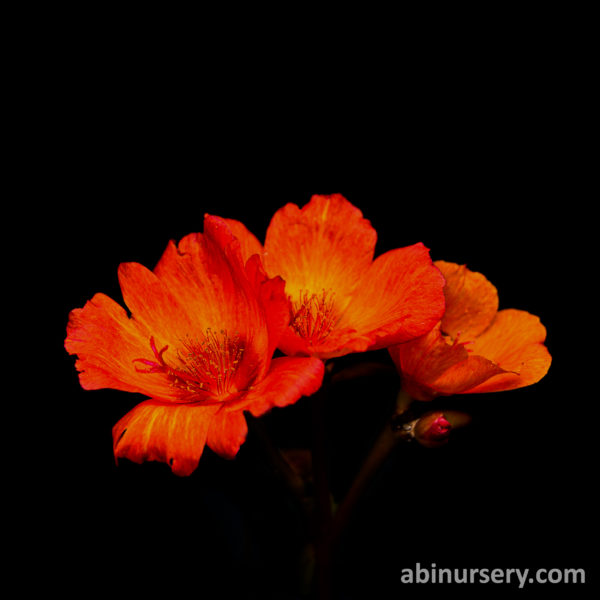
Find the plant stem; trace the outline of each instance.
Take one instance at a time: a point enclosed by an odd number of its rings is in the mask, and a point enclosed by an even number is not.
[[[325,439],[325,407],[328,394],[329,379],[327,373],[322,387],[311,399],[313,440],[312,441],[312,461],[316,500],[314,528],[316,568],[315,577],[317,596],[320,600],[326,600],[331,598],[331,546],[330,542],[332,521],[331,495],[329,485],[328,462],[328,456]]]
[[[331,547],[335,546],[348,523],[355,507],[369,482],[392,451],[399,442],[407,439],[407,434],[398,424],[400,416],[408,410],[412,400],[406,393],[401,390],[398,395],[394,412],[385,424],[366,459],[363,463],[347,494],[336,513],[332,526],[331,537]]]
[[[373,362],[363,362],[343,369],[332,374],[331,379],[331,384],[337,384],[343,382],[351,381],[358,378],[365,377],[370,377],[384,375],[397,374],[395,367],[389,365]]]
[[[289,490],[300,500],[301,504],[304,502],[306,493],[304,481],[296,472],[278,449],[273,444],[266,431],[262,422],[258,419],[248,414],[246,416],[248,425],[268,458],[272,467],[277,474],[284,482]]]

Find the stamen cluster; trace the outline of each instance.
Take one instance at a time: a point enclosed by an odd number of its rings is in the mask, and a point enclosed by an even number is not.
[[[291,300],[292,307],[291,312],[291,327],[303,338],[307,340],[313,345],[317,345],[323,342],[329,335],[333,329],[336,322],[337,315],[335,314],[334,297],[334,293],[330,290],[323,289],[320,294],[310,292],[305,290],[301,290],[297,301]]]
[[[179,367],[170,366],[164,359],[163,354],[169,349],[168,345],[158,351],[153,337],[150,338],[150,345],[156,360],[141,359],[134,359],[146,365],[149,369],[136,368],[137,372],[150,373],[163,373],[168,377],[171,386],[178,388],[188,393],[182,400],[194,400],[200,393],[203,397],[208,393],[214,396],[223,396],[228,394],[233,388],[235,374],[243,355],[245,348],[238,334],[230,336],[226,330],[216,331],[208,327],[201,338],[193,340],[188,338],[182,341],[182,348],[175,350]]]

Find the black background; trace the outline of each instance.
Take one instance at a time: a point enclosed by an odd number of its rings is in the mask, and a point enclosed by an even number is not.
[[[509,87],[461,83],[405,98],[391,94],[380,112],[376,89],[368,107],[348,106],[355,87],[307,90],[291,86],[266,102],[249,103],[247,94],[223,96],[211,89],[208,107],[198,95],[185,95],[185,106],[123,78],[107,91],[87,78],[42,118],[40,153],[44,167],[34,176],[44,193],[34,217],[42,233],[29,241],[37,253],[36,269],[42,285],[34,300],[51,307],[49,379],[51,390],[41,404],[43,449],[28,470],[28,480],[36,490],[39,525],[28,553],[35,552],[54,583],[67,589],[74,573],[83,576],[89,588],[120,592],[161,589],[173,594],[215,579],[225,587],[240,584],[249,598],[292,598],[297,582],[294,567],[305,530],[296,507],[272,472],[252,434],[234,461],[223,460],[206,449],[197,470],[188,478],[176,478],[165,464],[113,463],[111,427],[143,398],[112,390],[84,391],[79,386],[73,360],[62,347],[69,312],[100,291],[121,302],[116,272],[119,262],[136,261],[153,268],[169,240],[201,229],[204,212],[242,220],[262,240],[272,213],[288,201],[303,205],[315,193],[342,193],[370,219],[378,234],[377,253],[423,241],[434,258],[462,263],[483,274],[498,287],[501,308],[519,308],[538,315],[547,328],[553,363],[547,376],[535,386],[503,393],[455,397],[442,404],[471,412],[475,421],[439,450],[403,445],[388,459],[359,506],[336,559],[335,582],[342,598],[363,598],[366,590],[385,590],[403,597],[440,591],[427,586],[404,589],[399,583],[401,569],[415,565],[469,568],[587,568],[588,579],[594,578],[589,549],[595,538],[595,375],[586,345],[595,327],[592,259],[595,217],[580,176],[588,167],[580,144],[585,135],[575,113],[552,96],[555,81],[532,81],[523,75]],[[327,407],[332,491],[341,499],[392,403],[398,382],[393,376],[342,387]],[[308,398],[291,407],[273,411],[262,420],[277,444],[299,446],[310,444]],[[385,351],[369,357],[389,363]],[[304,91],[293,105],[280,102]]]

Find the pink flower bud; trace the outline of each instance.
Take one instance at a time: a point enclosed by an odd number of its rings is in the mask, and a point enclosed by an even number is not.
[[[435,448],[447,443],[452,426],[443,413],[439,412],[432,412],[421,417],[414,426],[413,434],[415,439],[423,446],[428,447]]]

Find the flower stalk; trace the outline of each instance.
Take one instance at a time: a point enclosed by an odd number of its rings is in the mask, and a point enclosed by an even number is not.
[[[312,459],[313,477],[315,488],[314,540],[315,546],[315,581],[317,597],[321,600],[331,599],[331,530],[333,522],[332,501],[329,483],[328,458],[326,439],[325,416],[325,409],[327,402],[332,362],[326,366],[324,379],[321,389],[311,398],[312,436]]]
[[[412,402],[412,398],[401,389],[397,396],[395,410],[384,426],[367,457],[363,463],[346,496],[340,505],[333,522],[331,538],[332,548],[336,545],[348,522],[359,499],[372,478],[399,442],[410,440],[413,426],[409,421],[402,422],[401,417],[406,414]]]

